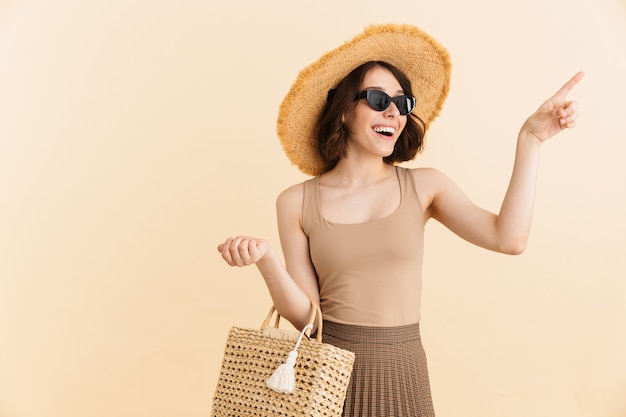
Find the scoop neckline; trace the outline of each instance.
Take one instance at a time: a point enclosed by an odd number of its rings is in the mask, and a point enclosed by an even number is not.
[[[397,166],[395,166],[396,178],[400,193],[400,201],[397,207],[390,213],[382,217],[362,222],[348,223],[336,222],[328,220],[322,213],[321,209],[320,198],[320,179],[321,175],[317,177],[316,197],[316,201],[317,211],[319,216],[322,221],[328,224],[335,226],[353,226],[366,225],[380,222],[388,219],[395,216],[400,210],[404,203],[404,191],[400,177],[400,168]]]

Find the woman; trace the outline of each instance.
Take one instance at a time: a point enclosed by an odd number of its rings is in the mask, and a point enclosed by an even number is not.
[[[383,25],[368,27],[362,35],[328,53],[302,71],[281,106],[277,128],[286,153],[295,165],[313,178],[284,190],[277,199],[278,226],[286,268],[265,239],[240,236],[228,239],[217,247],[227,264],[235,266],[256,264],[265,280],[277,311],[297,328],[304,328],[309,314],[309,297],[320,303],[324,317],[323,340],[356,353],[356,360],[344,408],[344,416],[434,416],[426,362],[419,334],[419,318],[424,224],[432,217],[465,240],[490,250],[517,255],[524,250],[530,230],[540,145],[563,129],[574,127],[577,115],[575,103],[566,101],[567,94],[583,76],[578,73],[526,120],[519,132],[513,174],[500,211],[497,215],[474,205],[452,180],[434,168],[401,168],[394,164],[412,159],[421,148],[425,131],[440,111],[449,89],[450,64],[447,52],[427,34],[409,25]]]

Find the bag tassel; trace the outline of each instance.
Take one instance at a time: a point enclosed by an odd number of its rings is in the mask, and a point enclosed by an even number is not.
[[[286,362],[278,367],[266,382],[267,386],[276,392],[292,394],[295,389],[295,376],[294,367],[298,354],[297,350],[306,330],[308,329],[312,329],[312,324],[307,324],[300,334],[295,346],[293,350],[288,355]]]

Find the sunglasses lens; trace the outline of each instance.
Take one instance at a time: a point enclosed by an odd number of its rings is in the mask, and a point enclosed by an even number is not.
[[[415,106],[415,98],[410,96],[403,96],[398,98],[398,101],[401,101],[400,105],[398,106],[400,113],[404,115],[408,115],[412,111]]]
[[[369,90],[367,93],[367,99],[370,105],[374,110],[381,111],[386,110],[390,103],[390,97],[382,92]]]
[[[394,98],[394,102],[399,111],[401,115],[405,115],[408,114],[408,107],[407,98],[404,96],[400,97]]]

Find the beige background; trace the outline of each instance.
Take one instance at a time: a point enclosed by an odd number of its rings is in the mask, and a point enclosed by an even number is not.
[[[624,108],[626,61],[626,4],[625,0],[435,1],[251,1],[240,2],[117,0],[0,1],[0,417],[208,416],[227,330],[232,325],[258,327],[271,303],[256,268],[232,269],[223,264],[214,247],[230,234],[265,236],[279,250],[273,206],[276,195],[286,186],[306,179],[284,158],[275,134],[277,107],[300,69],[371,22],[408,22],[424,28],[448,47],[454,64],[451,94],[443,113],[429,133],[426,152],[408,166],[436,166],[456,180],[478,204],[497,211],[508,181],[517,131],[526,116],[581,68],[587,75],[570,97],[580,102],[581,118],[578,127],[544,146],[533,229],[527,252],[515,258],[471,247],[434,222],[427,225],[422,332],[429,359],[435,404],[439,417],[626,416],[626,134]]]

